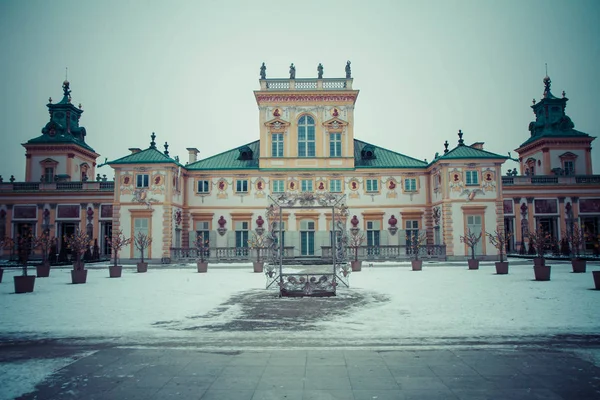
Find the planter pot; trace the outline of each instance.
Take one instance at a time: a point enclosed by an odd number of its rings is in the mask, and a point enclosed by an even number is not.
[[[1,267],[0,269],[0,284],[2,281],[3,274],[3,270]]]
[[[122,274],[122,266],[116,265],[118,266],[109,266],[109,277],[112,278],[120,278]]]
[[[535,257],[534,259],[533,257],[534,266],[544,266],[545,264],[545,259],[540,257]]]
[[[360,261],[351,261],[351,267],[352,271],[361,271],[362,263],[362,261],[358,260]]]
[[[600,271],[592,271],[593,276],[596,290],[600,290]]]
[[[586,271],[586,260],[577,259],[573,259],[571,262],[572,266],[572,272],[575,273],[585,273]]]
[[[412,270],[415,271],[421,271],[422,269],[422,260],[412,260],[411,262],[412,266]]]
[[[85,269],[80,269],[78,270],[72,270],[71,273],[72,280],[72,284],[82,284],[86,283],[87,276],[87,272],[89,272]]]
[[[479,268],[479,260],[469,259],[468,262],[468,269],[471,270],[478,270]]]
[[[261,273],[263,272],[264,262],[253,262],[253,268],[255,273]]]
[[[534,270],[535,280],[538,281],[549,281],[550,279],[551,271],[551,267],[546,265],[537,265],[539,266],[534,266]]]
[[[40,265],[36,266],[36,274],[38,278],[43,277],[49,277],[50,269],[50,263],[46,261]]]
[[[208,262],[205,261],[205,262],[198,261],[197,264],[197,272],[200,273],[205,273],[207,272]]]
[[[509,263],[505,261],[506,262],[496,262],[495,265],[496,269],[496,273],[499,275],[504,274],[508,274]]]
[[[148,264],[149,263],[143,262],[138,262],[137,265],[137,272],[139,273],[143,273],[147,272]]]
[[[26,293],[33,292],[34,288],[35,280],[36,276],[32,275],[25,276],[14,276],[14,281],[15,293]]]

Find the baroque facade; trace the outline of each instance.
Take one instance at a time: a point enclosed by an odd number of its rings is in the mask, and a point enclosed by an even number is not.
[[[259,114],[259,139],[208,158],[198,159],[198,148],[188,147],[189,158],[185,164],[169,154],[167,143],[160,151],[153,133],[148,148],[131,148],[129,154],[107,163],[114,169],[114,183],[95,173],[98,155],[86,142],[86,130],[78,125],[83,110],[72,105],[68,81],[63,83],[63,99],[57,104],[48,103],[50,118],[41,135],[22,145],[26,148],[26,182],[0,182],[0,236],[15,236],[26,227],[38,234],[44,230],[61,238],[83,228],[96,240],[101,254],[111,253],[106,239],[117,229],[129,236],[146,231],[154,239],[148,251],[150,260],[168,262],[185,258],[199,233],[208,240],[213,260],[247,259],[248,242],[264,224],[270,197],[305,193],[342,195],[350,212],[345,225],[365,238],[360,257],[370,259],[400,259],[408,256],[407,236],[417,232],[427,232],[427,257],[446,259],[463,258],[470,253],[460,238],[467,230],[486,233],[503,227],[515,234],[508,246],[510,251],[525,251],[527,230],[540,225],[558,238],[579,221],[594,237],[599,233],[600,203],[600,176],[592,175],[591,143],[595,138],[577,130],[565,112],[567,97],[556,98],[550,91],[550,79],[545,77],[543,98],[532,106],[536,119],[530,125],[530,137],[517,148],[519,168],[502,177],[501,168],[508,157],[483,150],[484,142],[465,143],[465,136],[459,131],[456,145],[445,144],[446,149],[429,163],[355,138],[354,111],[359,91],[354,89],[348,62],[345,78],[298,79],[290,68],[290,79],[268,79],[261,70],[260,89],[254,92]],[[308,207],[281,211],[283,243],[288,258],[326,258],[331,256],[332,211]],[[495,258],[498,251],[483,238],[475,248],[479,258]],[[121,250],[122,259],[139,259],[138,251],[132,245]]]

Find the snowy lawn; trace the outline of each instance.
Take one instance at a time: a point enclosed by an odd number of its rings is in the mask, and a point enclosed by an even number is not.
[[[408,263],[364,266],[361,272],[352,273],[350,277],[351,288],[338,290],[337,300],[351,299],[359,295],[364,301],[354,308],[316,320],[314,330],[263,330],[256,336],[247,330],[243,332],[214,331],[202,327],[240,319],[241,307],[235,304],[223,305],[230,298],[250,291],[254,297],[263,293],[265,302],[293,302],[300,310],[316,299],[278,299],[274,290],[265,291],[265,276],[252,272],[251,263],[244,268],[221,265],[209,267],[209,273],[199,275],[193,266],[178,269],[150,266],[148,273],[137,274],[134,267],[124,269],[122,278],[109,279],[107,268],[89,269],[87,284],[70,285],[70,269],[53,269],[50,278],[36,278],[35,292],[15,295],[12,278],[19,271],[6,269],[0,288],[0,337],[7,339],[46,337],[72,337],[107,339],[130,344],[167,341],[228,346],[254,341],[257,346],[272,346],[309,343],[340,345],[371,345],[452,338],[470,339],[479,337],[569,334],[600,334],[600,291],[589,290],[594,286],[591,270],[600,270],[599,265],[588,264],[588,273],[573,274],[569,263],[552,261],[552,280],[548,282],[535,282],[531,265],[512,265],[508,276],[496,276],[493,263],[481,263],[480,270],[469,271],[465,263],[424,263],[422,272],[412,272]]]

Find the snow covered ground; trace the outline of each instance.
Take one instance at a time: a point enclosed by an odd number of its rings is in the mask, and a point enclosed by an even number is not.
[[[484,340],[501,337],[546,336],[561,334],[600,334],[600,291],[594,291],[591,270],[600,269],[598,265],[589,265],[586,274],[573,274],[569,263],[552,261],[552,281],[535,282],[530,264],[512,265],[508,276],[495,275],[493,263],[482,263],[479,271],[471,271],[462,263],[424,263],[423,272],[412,272],[408,263],[363,266],[363,270],[350,275],[351,289],[339,289],[336,300],[351,304],[358,295],[361,301],[352,307],[313,318],[314,329],[253,329],[232,331],[209,329],[241,318],[242,306],[228,299],[246,293],[261,297],[263,302],[294,302],[292,307],[301,310],[316,299],[278,299],[276,290],[265,290],[265,275],[252,272],[251,264],[210,266],[207,274],[195,273],[195,265],[179,268],[150,267],[148,273],[136,274],[134,266],[124,269],[123,278],[109,279],[107,266],[89,269],[87,284],[71,285],[69,269],[53,269],[49,278],[37,278],[34,293],[15,295],[12,280],[17,270],[6,270],[0,288],[0,336],[5,339],[74,338],[96,339],[126,344],[182,343],[208,347],[270,347],[323,345],[368,347]]]
[[[56,371],[70,364],[77,358],[83,357],[93,353],[91,352],[78,354],[76,357],[66,357],[43,359],[22,360],[13,362],[0,362],[0,382],[2,382],[0,390],[0,400],[9,400],[33,391],[36,385],[49,377]]]
[[[600,270],[598,263],[589,264],[586,274],[573,274],[569,263],[553,261],[551,282],[535,282],[530,261],[514,260],[508,276],[495,275],[493,263],[482,263],[479,271],[469,271],[465,262],[439,263],[424,263],[423,272],[412,272],[409,263],[363,264],[363,271],[350,274],[351,289],[339,289],[337,297],[328,299],[302,298],[278,298],[276,290],[265,290],[265,275],[253,273],[251,264],[211,265],[207,274],[197,274],[194,264],[178,267],[151,266],[147,274],[136,274],[134,266],[126,266],[121,279],[109,279],[107,265],[90,267],[85,285],[70,285],[70,268],[52,269],[50,278],[36,278],[35,292],[28,294],[14,294],[13,277],[19,270],[5,270],[0,289],[0,341],[65,337],[71,344],[77,341],[146,346],[150,345],[191,346],[213,349],[371,348],[450,346],[465,344],[527,344],[533,337],[543,341],[557,335],[600,335],[600,291],[594,291],[591,270]],[[81,355],[62,357],[0,362],[0,400],[9,399],[32,390],[40,382]],[[597,364],[600,358],[599,349],[584,346],[571,350]],[[294,268],[286,268],[284,272],[296,272]],[[260,316],[261,306],[266,313]]]

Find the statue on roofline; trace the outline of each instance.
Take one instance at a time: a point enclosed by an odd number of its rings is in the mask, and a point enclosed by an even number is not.
[[[317,68],[318,74],[318,79],[322,79],[323,75],[323,67],[321,63],[320,62]]]
[[[264,62],[263,62],[260,68],[260,79],[262,80],[266,79],[266,67]]]
[[[351,78],[351,62],[348,60],[345,68],[346,76],[347,79]]]
[[[289,71],[290,75],[290,79],[295,79],[295,75],[296,71],[294,64],[293,63],[290,65],[290,69]]]

